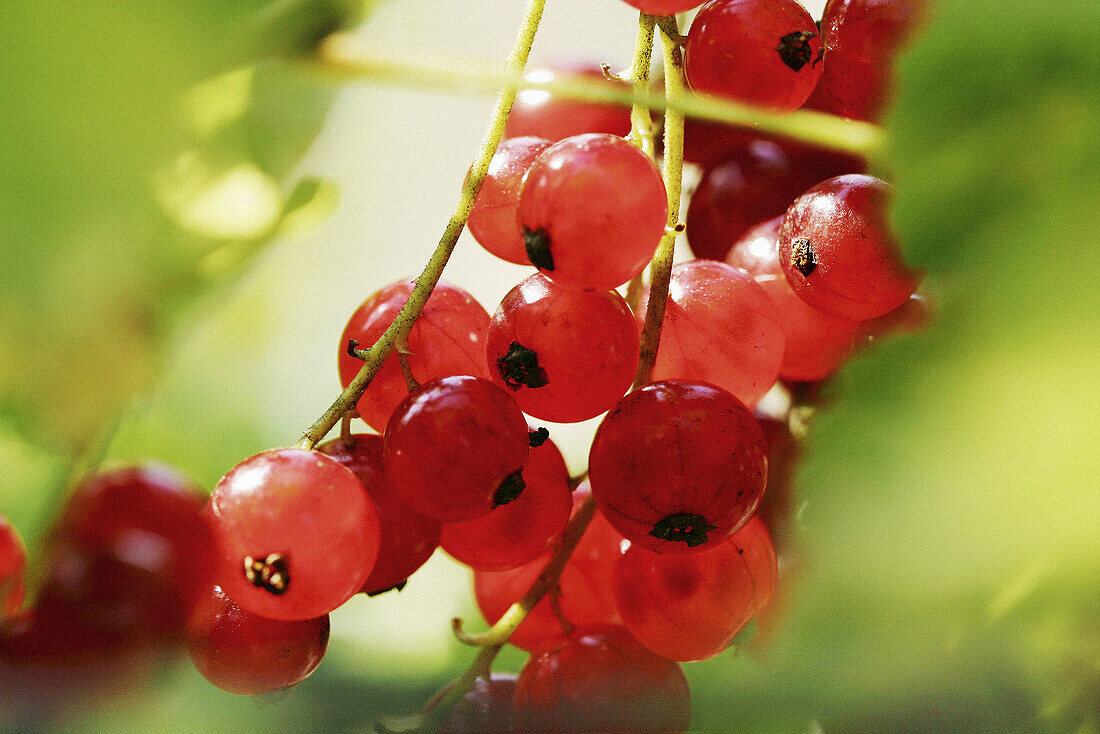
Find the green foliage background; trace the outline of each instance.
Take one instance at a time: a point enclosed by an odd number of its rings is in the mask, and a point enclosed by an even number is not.
[[[690,666],[699,731],[879,731],[1100,732],[1100,345],[1095,329],[1100,293],[1092,273],[1100,215],[1100,47],[1081,40],[1082,29],[1100,27],[1100,6],[1086,0],[939,0],[935,21],[900,63],[900,93],[886,124],[891,139],[886,176],[898,186],[894,218],[911,261],[928,268],[942,302],[928,332],[887,342],[846,369],[833,388],[838,398],[813,424],[799,483],[803,501],[797,525],[802,560],[779,628],[709,662]],[[7,9],[8,42],[0,46],[0,109],[7,111],[0,135],[0,239],[5,257],[0,286],[0,505],[35,548],[69,476],[113,434],[112,458],[152,456],[178,464],[209,484],[243,455],[293,438],[252,411],[233,385],[251,380],[253,367],[227,349],[249,347],[250,330],[272,328],[268,313],[279,292],[234,302],[239,274],[264,246],[332,209],[333,187],[295,172],[337,93],[293,62],[322,32],[353,21],[365,9],[358,3],[91,0],[80,4],[18,3]],[[413,709],[469,657],[455,644],[429,668],[372,657],[369,639],[341,652],[335,638],[330,663],[283,702],[258,707],[217,692],[184,668],[149,684],[125,710],[95,703],[43,728],[128,732],[148,725],[186,731],[362,731],[374,716]],[[190,374],[174,373],[181,332],[191,340]],[[233,320],[209,321],[218,308],[235,308]],[[170,379],[149,392],[158,371]]]

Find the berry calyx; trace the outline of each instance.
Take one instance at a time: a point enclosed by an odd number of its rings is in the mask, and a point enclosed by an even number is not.
[[[649,534],[655,538],[668,541],[683,541],[690,549],[708,542],[707,534],[711,531],[718,527],[708,523],[704,517],[696,514],[678,513],[665,517],[657,522]]]
[[[499,374],[509,388],[517,390],[521,387],[536,388],[545,386],[548,382],[545,370],[539,366],[538,355],[535,351],[527,348],[518,342],[514,341],[509,344],[508,352],[494,360]]]

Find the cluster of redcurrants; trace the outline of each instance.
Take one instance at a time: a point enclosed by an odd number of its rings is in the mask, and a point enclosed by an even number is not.
[[[261,693],[298,683],[318,665],[328,640],[328,613],[356,594],[399,589],[439,546],[474,570],[476,599],[489,623],[498,620],[540,576],[572,516],[590,494],[599,509],[548,596],[533,608],[509,641],[533,654],[518,678],[482,679],[456,712],[451,731],[683,731],[691,716],[687,683],[676,661],[702,660],[720,653],[774,595],[779,570],[768,524],[756,513],[765,494],[780,523],[792,442],[785,421],[754,415],[752,409],[777,382],[821,381],[836,371],[860,342],[923,314],[918,273],[904,267],[885,219],[889,185],[864,173],[860,159],[722,126],[688,123],[685,157],[705,169],[687,213],[687,239],[697,259],[673,268],[660,344],[650,380],[633,391],[647,293],[633,309],[615,289],[642,273],[667,231],[666,189],[655,162],[625,139],[631,120],[627,109],[521,92],[468,223],[475,240],[500,258],[538,269],[508,293],[492,317],[463,290],[440,281],[402,344],[381,368],[357,404],[358,416],[379,434],[343,434],[316,449],[276,448],[247,459],[222,477],[205,507],[185,481],[148,469],[122,470],[88,480],[74,493],[51,541],[53,563],[32,610],[5,624],[0,635],[0,674],[32,649],[72,654],[74,628],[87,649],[108,649],[123,623],[166,640],[188,635],[192,659],[208,680],[233,693]],[[691,88],[783,111],[805,106],[874,120],[888,92],[888,62],[918,14],[914,0],[831,0],[821,30],[795,0],[711,0],[701,8],[685,41],[685,76]],[[415,287],[405,280],[373,294],[351,317],[340,341],[339,373],[345,388],[359,372],[365,352],[385,332]],[[569,424],[605,414],[591,446],[587,481],[571,480],[560,452],[532,419]],[[0,524],[0,617],[18,612],[25,559],[7,524]],[[668,14],[696,7],[693,1],[626,0],[647,13]],[[136,600],[123,589],[133,573],[148,574],[135,586],[162,590]]]

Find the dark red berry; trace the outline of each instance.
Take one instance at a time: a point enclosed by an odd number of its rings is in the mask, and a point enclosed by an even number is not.
[[[600,510],[626,539],[651,551],[679,553],[705,550],[742,526],[756,509],[765,487],[767,472],[766,445],[760,428],[750,411],[731,394],[707,384],[669,381],[651,384],[626,396],[605,418],[597,431],[588,460],[592,491]]]
[[[210,683],[228,692],[241,695],[256,695],[270,692],[297,684],[311,674],[320,662],[326,650],[330,630],[328,615],[301,621],[279,621],[258,616],[244,610],[228,597],[220,587],[214,586],[209,597],[195,610],[188,627],[188,645],[191,658],[197,669]]]
[[[685,78],[694,91],[718,95],[783,111],[794,110],[801,106],[811,94],[821,74],[821,40],[814,20],[796,0],[710,0],[698,12],[689,31],[684,53]]]
[[[384,471],[383,436],[371,434],[353,434],[347,442],[341,437],[318,446],[317,450],[335,459],[351,470],[360,481],[376,508],[380,533],[380,550],[372,571],[365,581],[361,590],[369,594],[388,590],[402,583],[428,560],[440,543],[441,522],[416,512],[403,501]]]
[[[448,522],[468,521],[486,515],[495,507],[514,500],[523,489],[521,471],[529,453],[529,433],[526,420],[509,392],[487,380],[470,376],[453,376],[432,380],[410,395],[394,411],[384,437],[386,473],[404,501],[421,514]]]
[[[690,725],[690,695],[687,681],[679,665],[648,650],[621,627],[580,627],[570,635],[567,641],[552,649],[531,656],[518,675],[515,694],[515,728],[520,731],[555,732],[623,732],[646,733],[685,731]]]

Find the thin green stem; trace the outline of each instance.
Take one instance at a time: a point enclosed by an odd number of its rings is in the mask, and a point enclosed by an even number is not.
[[[629,281],[624,299],[632,311],[636,309],[644,286],[643,277],[643,273],[640,273]]]
[[[595,504],[590,494],[578,508],[562,536],[561,543],[539,576],[522,598],[511,606],[497,622],[484,633],[476,634],[467,634],[462,629],[461,619],[455,619],[453,623],[456,636],[466,644],[484,647],[498,646],[504,644],[530,611],[557,583],[564,568],[595,512]]]
[[[322,44],[316,57],[308,63],[316,70],[339,81],[367,80],[407,87],[464,94],[482,94],[498,90],[501,85],[515,85],[521,88],[547,91],[561,97],[592,102],[638,104],[657,111],[672,109],[692,118],[752,127],[758,131],[861,156],[869,159],[881,157],[885,140],[883,131],[876,125],[808,110],[780,114],[764,109],[686,90],[666,96],[650,91],[639,93],[606,84],[603,80],[564,76],[549,82],[526,81],[521,74],[496,71],[467,60],[427,60],[420,58],[402,58],[393,52],[380,52],[342,33],[335,33]]]
[[[663,177],[667,194],[668,216],[666,229],[652,261],[650,271],[650,291],[641,338],[639,363],[634,382],[635,388],[649,383],[656,358],[665,311],[677,235],[683,228],[678,224],[682,188],[684,117],[681,112],[670,107],[665,112]],[[657,22],[661,29],[666,93],[671,97],[685,92],[682,51],[678,42],[679,33],[675,17],[658,18]]]
[[[318,420],[308,428],[298,446],[310,450],[328,433],[345,412],[353,408],[400,340],[406,337],[420,314],[443,271],[466,223],[487,172],[491,159],[499,145],[508,116],[517,93],[517,80],[521,79],[542,15],[546,0],[528,0],[522,23],[502,75],[503,81],[477,156],[462,189],[459,201],[433,254],[419,277],[408,299],[389,327],[373,346],[355,378]],[[331,37],[323,46],[328,48]]]
[[[631,113],[631,130],[627,138],[642,150],[647,156],[655,157],[655,145],[653,123],[649,107],[637,101],[649,92],[650,73],[654,36],[655,16],[640,13],[634,56],[630,72],[630,80],[634,97]]]
[[[590,494],[577,509],[562,536],[560,544],[544,569],[526,594],[508,609],[502,617],[486,632],[479,635],[466,635],[461,628],[461,620],[454,619],[455,634],[466,643],[482,647],[473,662],[453,684],[437,705],[426,714],[426,719],[419,732],[435,732],[445,719],[450,711],[474,684],[476,678],[491,667],[492,662],[515,630],[540,600],[556,587],[561,574],[594,515],[596,509],[594,500]]]

